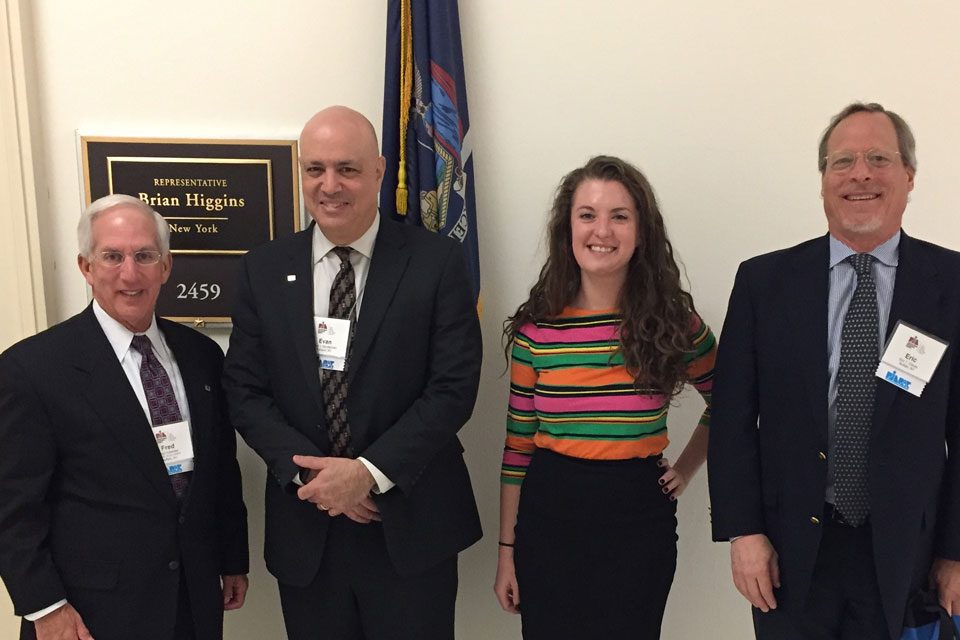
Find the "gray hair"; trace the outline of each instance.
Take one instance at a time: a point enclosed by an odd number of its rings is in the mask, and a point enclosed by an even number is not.
[[[136,209],[152,219],[156,226],[156,240],[162,255],[170,254],[170,233],[168,224],[163,217],[146,203],[139,199],[125,194],[113,194],[96,199],[82,212],[77,228],[79,252],[85,258],[89,260],[93,258],[94,241],[92,231],[92,225],[94,220],[103,213],[118,206],[126,206]]]
[[[893,111],[886,109],[878,103],[868,103],[856,102],[850,104],[832,118],[828,126],[821,136],[818,151],[818,167],[821,174],[825,172],[826,166],[827,144],[829,137],[840,122],[852,115],[859,112],[882,113],[889,117],[894,127],[898,141],[898,148],[903,164],[915,173],[917,169],[916,145],[914,136],[909,126],[903,118]]]

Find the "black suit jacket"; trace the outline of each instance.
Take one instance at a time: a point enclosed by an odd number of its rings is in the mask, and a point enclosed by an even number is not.
[[[179,506],[147,419],[90,306],[84,312],[8,349],[0,358],[0,560],[0,571],[18,616],[34,612],[67,597],[97,640],[137,638],[167,640],[172,637],[178,602],[181,564],[184,570],[198,638],[221,638],[222,598],[219,577],[248,572],[246,513],[241,494],[240,472],[235,457],[235,436],[229,423],[220,386],[222,352],[214,342],[191,329],[158,318],[159,327],[176,358],[188,397],[195,455],[195,467],[186,501]],[[32,623],[24,622],[21,637],[33,637]]]
[[[376,498],[389,555],[399,574],[414,575],[458,553],[481,537],[479,519],[457,432],[469,418],[476,398],[482,353],[479,325],[461,247],[455,241],[382,218],[363,295],[348,371],[348,413],[354,451],[380,469],[397,486]],[[329,451],[313,325],[312,225],[306,230],[248,251],[243,260],[224,379],[233,422],[247,443],[267,462],[265,558],[268,569],[284,584],[308,585],[319,568],[330,517],[290,491],[297,468],[292,461],[293,454],[325,456]]]
[[[829,269],[828,235],[787,249],[748,260],[739,268],[721,337],[713,391],[713,411],[708,458],[714,540],[755,533],[766,533],[779,554],[782,586],[776,597],[788,611],[800,611],[807,596],[822,529],[813,519],[822,517],[826,482],[827,422],[827,309]],[[887,336],[901,320],[951,343],[920,399],[879,380],[869,452],[869,489],[875,561],[884,610],[892,637],[899,639],[908,592],[924,583],[934,555],[960,561],[960,365],[960,254],[902,234]]]

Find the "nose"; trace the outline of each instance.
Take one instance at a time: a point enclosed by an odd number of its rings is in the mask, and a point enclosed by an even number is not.
[[[599,216],[597,222],[595,229],[595,234],[599,237],[607,237],[610,233],[610,220],[605,216]]]
[[[333,194],[341,191],[340,176],[336,168],[330,168],[325,170],[321,177],[320,188],[326,193]]]
[[[120,266],[118,267],[121,279],[129,281],[137,277],[138,273],[138,267],[134,259],[133,255],[126,255]]]
[[[855,157],[853,166],[850,171],[850,178],[856,180],[869,180],[872,176],[872,169],[867,162],[864,153],[858,153]]]

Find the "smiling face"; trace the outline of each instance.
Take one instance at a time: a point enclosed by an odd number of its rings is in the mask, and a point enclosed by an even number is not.
[[[625,187],[620,182],[611,180],[587,179],[579,185],[573,195],[570,220],[572,246],[574,257],[580,268],[582,277],[598,279],[625,279],[629,263],[637,244],[638,214],[635,203]]]
[[[78,256],[78,266],[92,289],[94,298],[107,314],[134,333],[142,333],[150,326],[160,288],[169,278],[172,261],[170,253],[162,257],[158,264],[140,266],[135,263],[133,253],[142,250],[160,251],[157,238],[157,228],[154,219],[138,209],[122,204],[99,214],[93,221],[91,227],[93,242],[92,254],[89,258],[82,255]],[[119,267],[105,266],[98,257],[103,251],[112,251],[123,253],[125,257]]]
[[[385,168],[385,160],[379,153],[375,134],[371,125],[362,115],[344,107],[332,107],[318,113],[307,123],[300,137],[300,156],[301,178],[305,207],[328,239],[337,245],[346,245],[356,240],[368,229],[376,217],[379,191]]]
[[[899,154],[891,166],[881,169],[873,168],[864,160],[863,152],[874,149],[897,152],[898,140],[892,121],[885,113],[857,112],[842,120],[831,133],[827,143],[827,156],[840,151],[848,151],[857,154],[853,167],[845,171],[834,171],[828,166],[822,175],[822,195],[830,234],[860,253],[868,251],[889,239],[899,230],[909,194],[914,185],[914,172],[904,165]]]

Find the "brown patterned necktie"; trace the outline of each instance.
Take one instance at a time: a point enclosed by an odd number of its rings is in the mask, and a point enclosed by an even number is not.
[[[331,318],[351,319],[349,342],[343,371],[328,369],[323,371],[322,383],[324,410],[331,450],[330,455],[336,457],[353,457],[350,431],[347,412],[347,378],[350,351],[356,323],[354,309],[356,301],[355,276],[350,260],[352,248],[339,246],[332,249],[341,261],[340,269],[335,278],[331,287],[328,313]]]
[[[131,346],[141,354],[140,375],[144,390],[152,423],[154,427],[181,421],[182,415],[174,393],[173,387],[167,373],[153,352],[151,340],[145,335],[134,335]],[[182,499],[186,492],[192,470],[169,476],[178,499]]]

